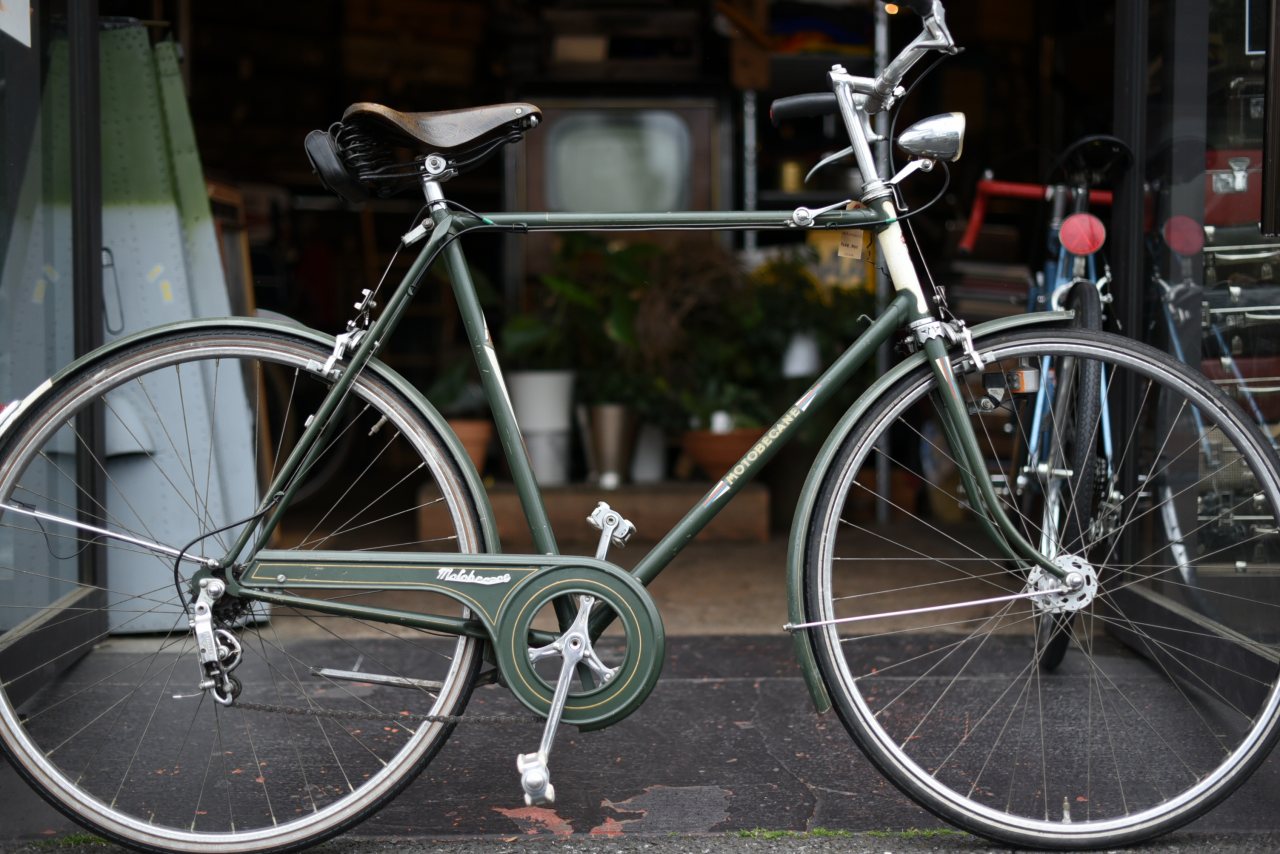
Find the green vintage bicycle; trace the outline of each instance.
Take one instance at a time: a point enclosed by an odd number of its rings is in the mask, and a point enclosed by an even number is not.
[[[529,103],[413,115],[361,103],[307,148],[327,186],[351,200],[406,185],[424,189],[427,207],[402,240],[419,252],[408,274],[390,293],[368,292],[341,336],[259,319],[196,320],[134,334],[83,357],[2,412],[0,451],[0,652],[23,663],[2,675],[0,741],[10,762],[51,804],[98,833],[142,850],[271,851],[303,847],[356,825],[403,789],[451,735],[477,682],[497,680],[546,725],[541,742],[513,750],[512,798],[553,801],[550,771],[558,727],[602,728],[628,717],[653,689],[663,663],[664,626],[645,586],[887,340],[909,351],[840,418],[815,461],[796,509],[786,568],[794,649],[818,712],[834,711],[869,759],[902,790],[941,817],[979,835],[1016,844],[1071,849],[1131,843],[1184,824],[1222,800],[1261,763],[1276,739],[1279,467],[1263,435],[1209,382],[1157,350],[1122,338],[1067,328],[1068,314],[1039,313],[965,328],[919,279],[896,189],[911,174],[960,155],[963,118],[950,114],[919,122],[897,140],[913,159],[888,181],[877,178],[869,116],[894,106],[909,68],[931,51],[955,52],[940,2],[912,0],[924,31],[873,80],[831,69],[829,92],[777,102],[774,118],[835,113],[850,133],[846,152],[864,177],[860,209],[634,214],[472,213],[444,196],[444,182],[535,127],[540,111]],[[882,313],[630,572],[607,559],[634,527],[607,505],[590,514],[601,535],[595,556],[560,554],[519,434],[461,247],[472,232],[659,229],[868,229],[896,293]],[[377,358],[432,263],[445,264],[535,545],[531,554],[502,553],[489,501],[473,466],[433,405]],[[1120,488],[1075,501],[1072,472],[1055,466],[1038,480],[1060,480],[1051,517],[1073,514],[1072,538],[1043,553],[1044,503],[1017,485],[1036,390],[1051,376],[1065,390],[1081,362],[1104,364]],[[1070,647],[1053,673],[1039,666],[1042,620],[1070,626]],[[1163,515],[1176,513],[1197,586],[1190,591],[1164,537]],[[298,495],[337,447],[349,458],[318,496]],[[874,473],[887,459],[890,478],[918,488],[884,491]],[[394,521],[408,541],[378,541]],[[405,146],[417,154],[404,164],[390,154]]]

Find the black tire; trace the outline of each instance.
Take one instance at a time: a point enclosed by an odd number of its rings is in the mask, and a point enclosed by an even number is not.
[[[279,851],[306,847],[362,821],[407,785],[443,745],[454,724],[424,717],[458,715],[470,695],[482,657],[480,642],[344,618],[226,599],[217,603],[216,621],[241,648],[229,707],[197,688],[200,670],[175,582],[172,556],[9,510],[0,514],[0,546],[19,577],[42,585],[40,595],[6,602],[4,640],[32,651],[18,672],[7,670],[0,695],[0,741],[10,761],[53,805],[98,834],[142,850]],[[294,399],[315,402],[329,349],[297,334],[229,324],[224,327],[164,334],[93,359],[51,387],[6,430],[0,457],[0,502],[74,519],[76,503],[89,506],[94,525],[194,554],[223,554],[232,533],[210,533],[251,515],[266,481],[289,449],[278,444],[289,433],[266,414],[288,410],[288,402],[264,400],[283,375]],[[420,548],[465,552],[488,550],[475,496],[451,447],[380,367],[371,366],[355,381],[336,430],[358,437],[344,446],[347,457],[324,506],[287,507],[272,545],[293,548]],[[314,593],[412,610],[466,614],[451,600],[400,590],[391,595],[336,589]],[[76,417],[94,412],[105,426],[105,457],[82,452],[80,472],[73,468],[82,441]],[[105,579],[99,583],[81,574],[79,555],[93,548],[105,562]],[[406,689],[339,674],[406,676],[418,680]],[[98,505],[83,486],[86,470],[101,478],[106,502]],[[61,598],[66,619],[46,621],[44,603]],[[71,626],[84,636],[63,650],[57,634]]]
[[[1153,348],[1103,333],[1055,329],[1010,335],[979,343],[990,377],[1034,370],[1043,358],[1105,364],[1107,400],[1128,399],[1138,416],[1117,441],[1118,467],[1134,475],[1130,486],[1100,514],[1088,543],[1073,549],[1059,540],[1060,557],[1096,583],[1096,593],[1072,600],[1075,612],[1050,597],[981,601],[1034,591],[1035,571],[1010,572],[1008,556],[993,546],[970,514],[964,493],[917,477],[934,513],[908,511],[917,504],[897,496],[888,527],[876,524],[878,497],[861,473],[886,453],[905,483],[920,472],[890,450],[905,443],[884,440],[900,432],[919,434],[917,408],[930,406],[935,380],[926,366],[909,375],[851,425],[816,490],[805,541],[805,620],[823,624],[807,630],[823,682],[846,729],[872,762],[905,793],[939,816],[972,833],[1013,845],[1065,849],[1108,847],[1146,840],[1194,819],[1228,796],[1263,760],[1276,741],[1280,698],[1276,660],[1280,591],[1265,580],[1280,567],[1257,563],[1257,555],[1274,553],[1280,502],[1280,470],[1262,435],[1219,390],[1201,376]],[[1210,497],[1250,528],[1248,541],[1229,545],[1212,539],[1221,517],[1202,521],[1186,537],[1214,548],[1193,550],[1202,594],[1219,602],[1222,622],[1195,615],[1177,567],[1168,563],[1159,500],[1149,487],[1159,475],[1189,506]],[[969,374],[970,411],[1007,511],[1029,542],[1038,543],[1040,515],[1023,512],[1014,484],[1020,446],[979,402],[991,381]],[[1051,675],[1040,672],[1036,620],[1070,614],[1073,653]],[[1190,415],[1192,407],[1203,416],[1224,456],[1221,466],[1205,467]],[[1004,403],[995,412],[1015,432],[1026,429],[1017,406]]]
[[[1105,464],[1099,449],[1100,443],[1102,370],[1098,362],[1069,360],[1062,370],[1052,407],[1053,415],[1049,429],[1050,467],[1070,471],[1064,482],[1050,488],[1066,488],[1071,512],[1065,513],[1058,523],[1063,527],[1063,540],[1069,548],[1084,542],[1097,505],[1098,467]],[[1040,667],[1049,673],[1057,668],[1065,657],[1070,641],[1070,615],[1043,617],[1038,622],[1038,636],[1041,647]],[[1074,311],[1073,328],[1100,332],[1102,321],[1100,296],[1096,287],[1091,281],[1077,281],[1068,294],[1066,307]]]

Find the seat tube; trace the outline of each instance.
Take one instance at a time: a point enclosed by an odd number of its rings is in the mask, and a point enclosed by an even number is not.
[[[532,536],[535,551],[544,554],[558,554],[558,548],[536,480],[528,453],[520,432],[508,390],[496,354],[494,344],[459,241],[454,239],[444,248],[445,260],[455,298],[471,350],[478,369],[482,388],[491,411],[502,447]],[[435,182],[425,182],[426,197],[432,204],[432,217],[437,223],[448,218],[446,206]]]

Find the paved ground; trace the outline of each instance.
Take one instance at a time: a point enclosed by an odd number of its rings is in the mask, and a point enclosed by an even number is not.
[[[521,801],[513,754],[535,747],[540,732],[535,724],[462,725],[424,776],[374,819],[330,847],[335,851],[423,850],[686,851],[773,850],[822,851],[884,851],[987,850],[989,846],[951,831],[898,793],[852,747],[837,720],[813,714],[786,638],[753,636],[673,637],[664,677],[642,710],[604,733],[564,732],[552,764],[560,801],[552,808],[526,808]],[[1280,764],[1274,759],[1223,806],[1152,851],[1280,851],[1275,801],[1280,789]],[[18,850],[20,842],[63,837],[76,828],[34,798],[6,767],[0,771],[0,850]],[[480,688],[470,709],[478,713],[519,711],[501,688]]]
[[[992,846],[948,829],[896,791],[853,748],[837,719],[815,716],[780,624],[786,618],[781,576],[782,543],[767,546],[709,547],[684,558],[685,582],[705,590],[682,607],[667,608],[675,583],[661,578],[656,589],[671,634],[664,676],[643,708],[618,725],[597,734],[563,730],[551,764],[559,798],[554,808],[525,808],[513,762],[515,753],[535,749],[541,731],[537,724],[461,725],[424,776],[374,819],[323,849],[333,852],[417,851],[676,852],[758,851],[863,852],[988,851]],[[1280,851],[1280,761],[1274,758],[1220,809],[1143,851]],[[50,839],[74,841],[75,828],[37,798],[0,762],[0,851],[49,851]],[[517,704],[500,688],[478,689],[468,711],[517,713]]]

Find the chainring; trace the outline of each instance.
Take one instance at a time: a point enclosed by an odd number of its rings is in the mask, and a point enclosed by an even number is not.
[[[561,720],[584,729],[602,728],[623,719],[638,707],[656,684],[664,658],[665,638],[660,614],[650,595],[634,577],[620,569],[609,566],[559,566],[537,572],[518,584],[498,614],[495,647],[497,662],[508,687],[527,708],[545,717],[550,711],[561,660],[555,657],[553,670],[536,668],[530,657],[530,636],[538,616],[551,613],[554,600],[569,596],[575,612],[580,596],[594,596],[593,614],[606,607],[614,616],[614,623],[619,629],[595,642],[601,655],[616,671],[607,682],[574,685],[567,698]]]

